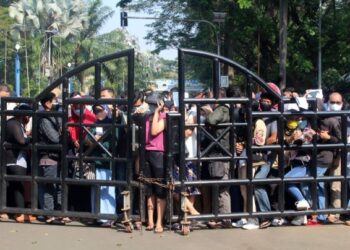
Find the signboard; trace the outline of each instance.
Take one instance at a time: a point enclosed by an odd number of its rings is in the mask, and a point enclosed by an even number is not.
[[[224,87],[225,88],[229,87],[229,80],[228,76],[221,76],[220,81],[220,87]]]

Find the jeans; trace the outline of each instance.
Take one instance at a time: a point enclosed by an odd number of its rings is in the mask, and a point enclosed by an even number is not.
[[[287,190],[293,197],[296,201],[298,201],[305,200],[305,199],[300,189],[297,184],[293,183],[288,183],[287,185],[286,183]],[[286,177],[306,177],[307,175],[307,167],[303,165],[292,168],[285,176]]]
[[[100,191],[100,213],[103,214],[115,214],[116,210],[116,202],[115,187],[113,186],[101,186]],[[112,172],[110,169],[96,168],[96,180],[111,180],[112,178]],[[95,188],[93,188],[91,194],[91,204],[92,212],[95,213],[96,211],[96,206],[95,201],[96,193]],[[108,220],[99,220],[102,222],[106,222]]]
[[[318,182],[317,185],[317,205],[318,209],[325,209],[326,207],[325,187],[325,183],[323,182]],[[328,169],[329,166],[325,166],[319,165],[317,167],[317,177],[319,177],[324,176],[324,175]],[[308,200],[311,205],[312,200],[309,185],[305,185],[304,187],[303,185],[303,191],[307,200]],[[327,216],[323,214],[320,214],[316,216],[319,221],[326,221],[327,217]],[[311,176],[311,169],[309,168],[307,172],[307,176]]]
[[[55,183],[43,183],[39,185],[39,201],[41,205],[41,207],[45,210],[55,210],[53,209],[59,210],[61,206],[61,187],[59,184]],[[57,165],[51,165],[49,166],[40,166],[39,169],[39,176],[40,176],[48,178],[55,178],[60,175],[58,173],[58,169]]]
[[[270,202],[266,189],[266,187],[259,184],[259,185],[256,186],[254,192],[256,201],[258,204],[259,208],[261,212],[271,211],[271,206]],[[256,173],[254,178],[257,179],[267,178],[271,168],[272,162],[267,162],[266,164],[261,166]]]

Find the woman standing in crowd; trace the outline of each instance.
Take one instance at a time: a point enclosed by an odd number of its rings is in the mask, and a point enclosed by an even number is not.
[[[25,114],[19,114],[10,119],[6,123],[5,142],[12,144],[11,147],[5,149],[6,155],[5,157],[7,174],[10,175],[25,176],[27,172],[28,163],[27,162],[27,152],[23,147],[27,146],[30,142],[30,138],[26,135],[25,127],[28,123],[30,119],[30,116]],[[19,181],[9,181],[8,190],[7,188],[8,201],[7,203],[11,206],[19,208],[25,208],[24,189],[24,183]],[[26,220],[33,221],[36,219],[35,217],[30,215],[26,216],[22,214],[15,215],[15,221],[22,223]],[[32,111],[32,109],[29,105],[25,104],[21,104],[14,110],[25,111]]]
[[[144,169],[144,176],[147,178],[158,178],[164,180],[165,175],[164,156],[165,147],[164,142],[164,133],[166,126],[165,117],[170,108],[164,105],[164,101],[160,100],[154,112],[153,116],[149,116],[146,121],[146,163]],[[155,233],[163,233],[163,219],[166,206],[166,190],[158,185],[146,185],[145,191],[147,198],[147,202],[148,224],[146,230],[150,231],[154,230]],[[154,211],[155,207],[157,212],[157,219],[155,227],[154,225]]]

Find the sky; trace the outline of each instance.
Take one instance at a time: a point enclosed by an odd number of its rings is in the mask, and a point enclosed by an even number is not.
[[[137,38],[139,44],[142,51],[151,51],[156,46],[153,44],[147,44],[150,42],[144,39],[149,29],[146,25],[152,22],[151,20],[129,19],[128,22],[128,26],[124,28],[129,32],[129,34]],[[100,32],[101,34],[109,32],[117,28],[120,28],[120,8],[116,8],[117,0],[102,0],[103,4],[110,7],[111,9],[115,11],[114,16],[107,21],[102,28]],[[177,52],[174,48],[170,50],[161,51],[160,56],[166,59],[174,60],[177,56]],[[140,13],[128,12],[128,16],[147,16],[143,13]]]

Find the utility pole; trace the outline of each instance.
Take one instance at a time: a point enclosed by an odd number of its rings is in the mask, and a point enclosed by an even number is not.
[[[318,89],[321,89],[322,87],[322,41],[321,43],[322,35],[322,0],[320,0],[319,3],[319,12],[318,29],[318,79]]]
[[[280,89],[284,89],[286,86],[286,77],[287,71],[286,73],[287,52],[287,38],[288,18],[288,0],[280,0],[280,18],[279,39],[279,56],[280,62],[279,69],[280,85]]]

